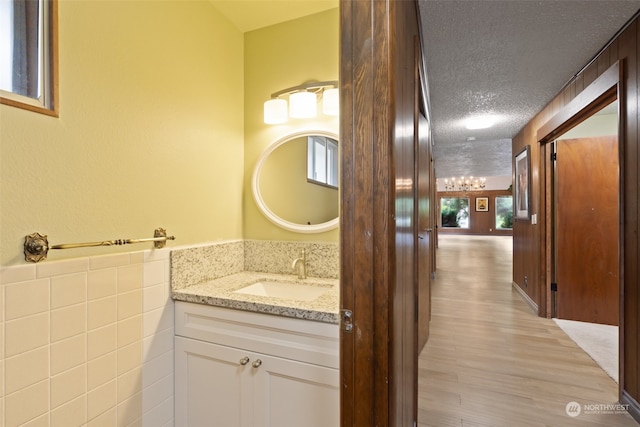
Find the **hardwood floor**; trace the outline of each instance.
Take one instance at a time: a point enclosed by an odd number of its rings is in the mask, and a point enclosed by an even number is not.
[[[639,425],[627,413],[610,414],[603,406],[584,406],[617,404],[618,385],[551,320],[538,317],[512,287],[512,241],[510,237],[440,236],[437,257],[437,276],[432,288],[432,318],[429,340],[419,356],[419,392],[418,423],[419,427],[476,426],[549,426],[610,427]],[[567,416],[566,407],[571,402],[580,403],[582,412],[576,417]]]

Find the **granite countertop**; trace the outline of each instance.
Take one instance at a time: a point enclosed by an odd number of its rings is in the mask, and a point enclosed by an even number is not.
[[[299,279],[294,275],[287,275],[251,272],[241,272],[183,288],[172,290],[172,298],[175,300],[249,311],[337,324],[339,323],[339,279],[311,278]],[[234,292],[259,281],[273,281],[291,283],[297,283],[325,288],[327,292],[310,301],[262,296],[239,293]]]

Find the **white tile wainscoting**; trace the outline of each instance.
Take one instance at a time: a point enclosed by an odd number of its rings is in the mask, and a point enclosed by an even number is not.
[[[164,427],[173,426],[173,302],[170,298],[170,249],[162,249],[74,259],[0,268],[0,424],[6,427],[25,426],[143,426]]]
[[[171,283],[176,288],[249,269],[288,274],[291,261],[302,247],[308,250],[311,276],[338,278],[339,252],[337,243],[256,241],[235,240],[174,248],[141,251],[20,265],[0,268],[0,427],[63,427],[76,426],[99,427],[169,427],[174,425],[174,304],[171,298]]]

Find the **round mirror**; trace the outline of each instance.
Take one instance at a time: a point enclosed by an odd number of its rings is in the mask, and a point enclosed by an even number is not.
[[[287,230],[302,233],[315,233],[324,232],[338,227],[339,202],[338,179],[338,135],[329,132],[316,130],[300,132],[288,135],[275,141],[267,147],[258,160],[252,178],[252,193],[259,209],[271,222]]]

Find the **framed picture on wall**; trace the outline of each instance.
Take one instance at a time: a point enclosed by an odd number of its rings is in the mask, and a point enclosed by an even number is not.
[[[515,183],[514,206],[514,216],[518,219],[530,219],[530,147],[528,144],[522,151],[515,156]]]
[[[476,197],[475,200],[475,210],[478,212],[488,212],[489,208],[489,201],[488,197]]]

